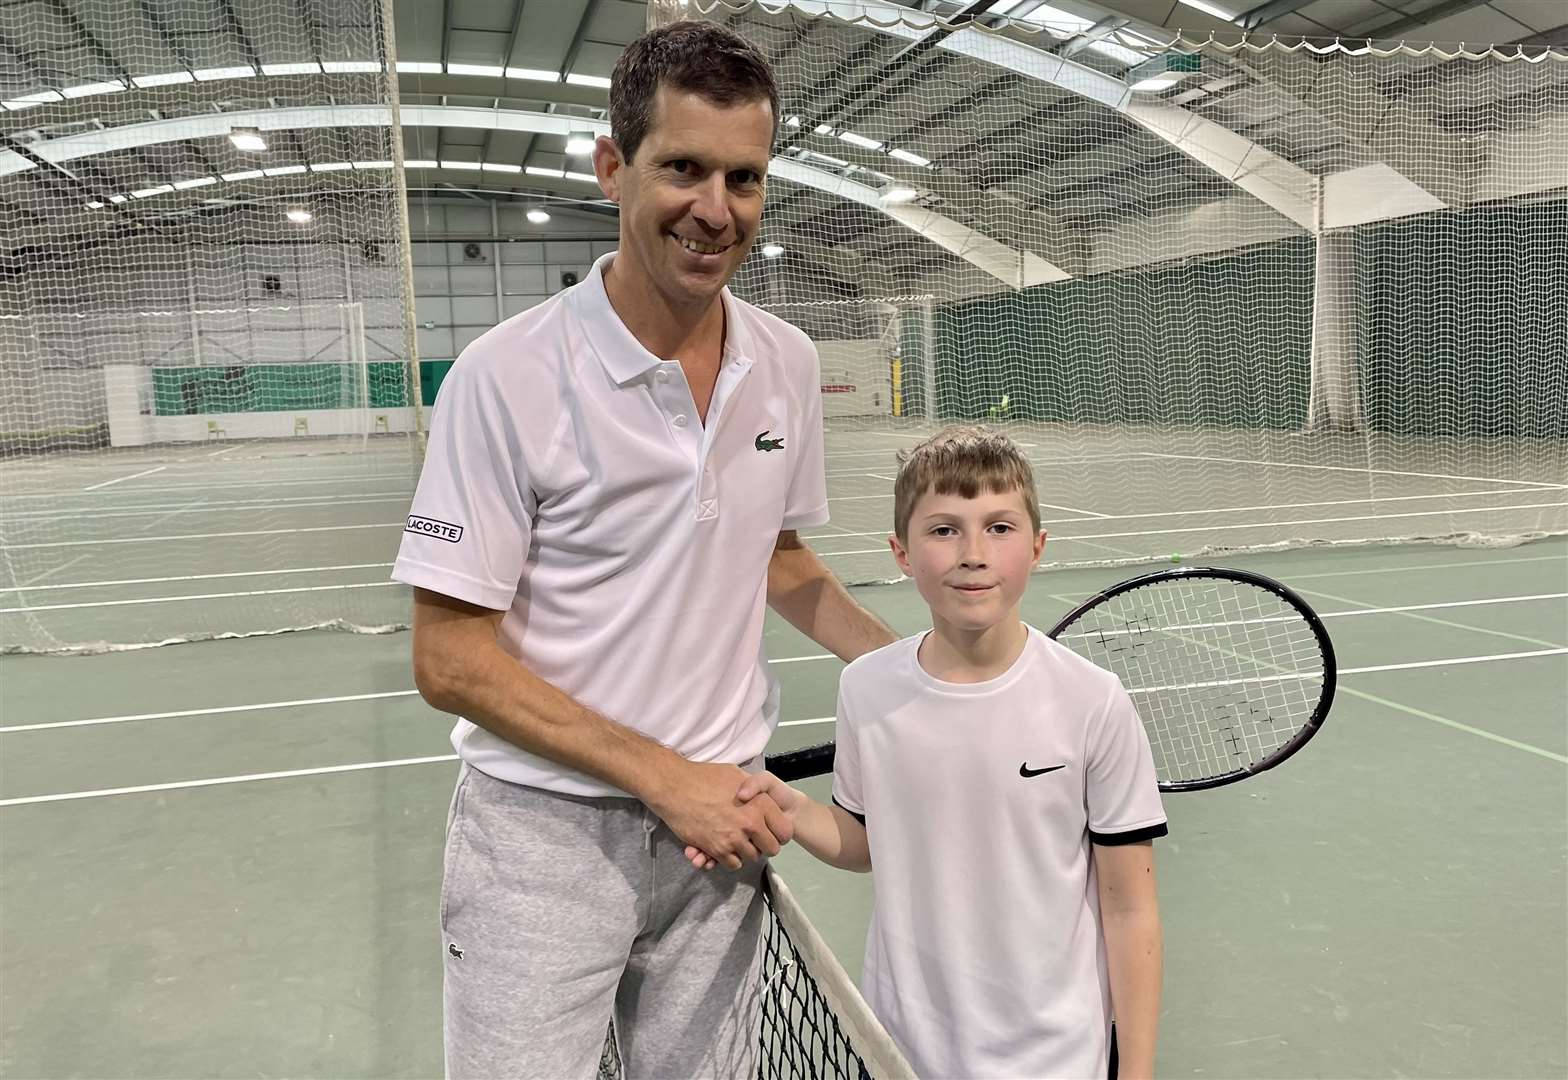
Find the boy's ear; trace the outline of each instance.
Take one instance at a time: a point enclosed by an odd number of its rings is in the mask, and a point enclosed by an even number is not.
[[[1048,533],[1042,528],[1034,539],[1034,563],[1038,563],[1043,553],[1044,548],[1046,544]]]
[[[907,552],[896,535],[889,535],[888,542],[896,563],[903,574],[907,577],[913,577],[912,571],[909,564]]]

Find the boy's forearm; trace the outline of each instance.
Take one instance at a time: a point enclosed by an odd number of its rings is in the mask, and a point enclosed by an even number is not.
[[[1117,912],[1104,912],[1102,916],[1119,1057],[1119,1076],[1126,1080],[1142,1080],[1153,1075],[1163,968],[1163,937],[1158,908],[1150,907]]]
[[[819,859],[837,868],[861,872],[871,870],[869,847],[865,828],[842,808],[807,799],[795,817],[793,840]]]

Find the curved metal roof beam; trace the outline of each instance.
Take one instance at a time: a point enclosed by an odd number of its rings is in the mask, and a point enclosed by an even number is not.
[[[783,0],[783,5],[809,15],[824,16],[914,43],[934,32],[944,35],[935,47],[1013,71],[1096,102],[1116,112],[1310,232],[1442,208],[1444,203],[1406,178],[1383,166],[1324,178],[1323,218],[1317,218],[1317,177],[1241,135],[1177,105],[1134,93],[1124,80],[971,24],[945,33],[936,18],[878,0]]]
[[[385,126],[391,124],[389,110],[380,106],[315,106],[309,107],[249,110],[168,119],[93,131],[34,144],[29,149],[42,160],[57,164],[87,156],[191,139],[225,137],[233,127],[255,127],[264,132],[328,127]],[[913,205],[885,204],[876,189],[789,158],[775,157],[769,167],[771,175],[858,203],[889,217],[1015,289],[1070,277],[1065,271],[1031,253],[1010,248],[936,212]],[[608,122],[555,114],[461,106],[408,105],[400,108],[404,127],[457,127],[563,135],[586,130],[598,135],[610,133]],[[36,166],[14,151],[0,151],[0,177]]]

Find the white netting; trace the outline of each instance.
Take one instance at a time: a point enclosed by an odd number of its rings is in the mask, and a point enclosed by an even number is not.
[[[6,40],[26,46],[0,74],[0,283],[0,647],[10,650],[145,644],[319,624],[372,627],[407,619],[404,591],[382,585],[417,467],[420,396],[411,336],[404,198],[388,14],[380,1],[125,4],[114,0],[73,0],[69,6],[27,2],[6,8]]]
[[[947,22],[884,2],[693,2],[663,13],[704,16],[731,25],[768,54],[782,80],[784,125],[771,173],[762,241],[777,247],[741,270],[736,291],[804,327],[823,345],[833,521],[816,542],[847,580],[879,580],[896,574],[881,539],[890,528],[893,452],[948,421],[1002,422],[1032,455],[1051,536],[1048,563],[1130,562],[1197,552],[1420,538],[1504,544],[1568,528],[1568,58],[1552,52],[1195,41],[1098,27],[1052,7],[1035,7],[1026,21]]]

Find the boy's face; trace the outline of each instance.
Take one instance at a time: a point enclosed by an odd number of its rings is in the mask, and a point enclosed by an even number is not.
[[[1022,491],[1000,493],[983,492],[973,499],[927,492],[917,500],[910,520],[905,544],[893,537],[889,542],[901,571],[914,579],[936,622],[964,631],[982,631],[1016,615],[1030,573],[1042,554],[1046,532],[1034,533]]]
[[[617,267],[640,271],[675,309],[710,304],[744,260],[759,231],[773,132],[773,115],[766,99],[723,107],[693,93],[659,87],[651,125],[631,162],[625,162],[613,140],[601,136],[595,148],[595,166],[602,188],[620,207],[620,242]]]

